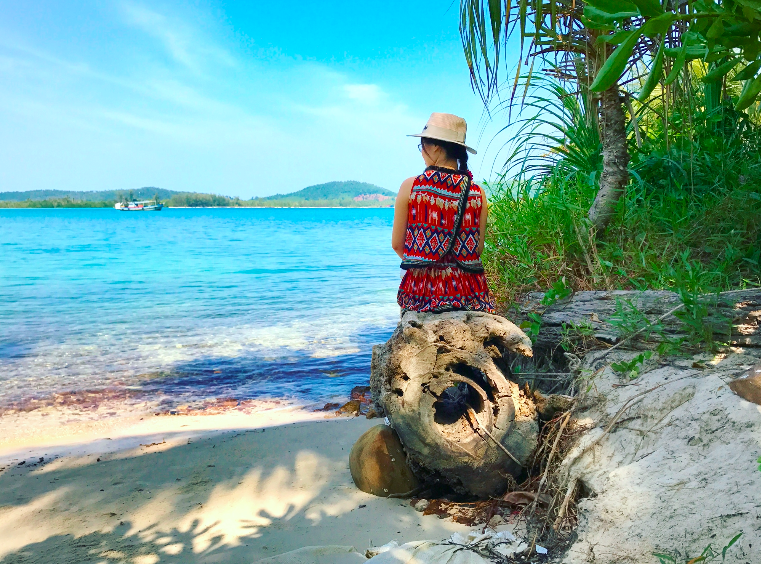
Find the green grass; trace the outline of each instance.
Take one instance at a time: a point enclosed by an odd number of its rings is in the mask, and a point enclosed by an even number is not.
[[[484,258],[489,280],[498,302],[506,308],[525,292],[564,288],[575,290],[630,289],[667,289],[678,291],[687,304],[699,294],[761,285],[761,124],[744,113],[733,111],[730,100],[711,112],[700,106],[697,86],[689,105],[673,106],[666,130],[655,107],[639,107],[641,147],[630,137],[632,179],[619,203],[613,220],[605,233],[594,233],[586,217],[596,192],[596,173],[599,169],[599,140],[591,133],[581,104],[562,88],[541,86],[530,109],[540,108],[535,117],[524,120],[523,135],[515,135],[506,169],[514,178],[485,186],[490,194],[490,214]],[[697,314],[697,303],[680,315]],[[541,107],[554,108],[542,113]]]

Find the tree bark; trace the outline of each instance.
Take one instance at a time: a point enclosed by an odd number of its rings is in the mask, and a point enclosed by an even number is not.
[[[540,354],[559,349],[561,342],[574,332],[573,327],[586,327],[590,337],[612,344],[620,341],[623,336],[618,328],[609,321],[615,316],[619,301],[625,310],[635,308],[652,322],[681,303],[678,294],[668,291],[584,291],[548,306],[542,306],[543,293],[529,293],[520,304],[520,319],[532,312],[542,314],[542,324],[534,348]],[[761,288],[726,292],[719,296],[707,294],[702,299],[708,307],[708,315],[704,322],[714,324],[725,332],[717,331],[716,335],[733,346],[748,347],[761,347]],[[688,336],[686,328],[676,316],[670,315],[661,321],[662,335],[644,333],[626,344],[624,348],[639,350],[652,348],[653,344],[665,338],[678,339]]]
[[[406,312],[389,342],[374,347],[371,368],[371,388],[377,411],[386,414],[403,445],[410,465],[422,481],[428,484],[446,483],[457,491],[486,499],[503,492],[509,483],[508,474],[519,477],[537,444],[538,426],[533,397],[508,378],[507,352],[531,357],[531,341],[519,328],[503,318],[480,312],[455,311],[444,313]]]
[[[617,83],[601,94],[600,120],[603,161],[603,171],[600,178],[600,187],[595,199],[588,213],[588,217],[598,231],[604,230],[612,218],[616,204],[622,194],[629,179],[628,169],[629,157],[626,134],[626,120],[622,101]]]

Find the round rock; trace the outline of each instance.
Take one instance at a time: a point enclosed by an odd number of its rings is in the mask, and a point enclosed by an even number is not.
[[[349,458],[351,476],[356,486],[364,492],[383,497],[393,494],[401,494],[409,492],[419,487],[419,482],[406,463],[406,457],[399,439],[395,432],[389,427],[385,425],[379,425],[370,429],[359,438],[352,449]]]

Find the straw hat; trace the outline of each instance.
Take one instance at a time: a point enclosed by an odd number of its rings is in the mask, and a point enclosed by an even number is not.
[[[427,138],[445,141],[463,146],[472,154],[477,154],[475,150],[465,144],[466,137],[467,125],[464,119],[452,114],[440,113],[432,113],[427,123],[424,127],[422,133],[418,134],[408,135],[414,137]]]

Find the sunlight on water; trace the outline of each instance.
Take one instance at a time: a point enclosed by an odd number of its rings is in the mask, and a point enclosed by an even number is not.
[[[351,386],[368,382],[371,346],[387,339],[397,322],[398,259],[389,247],[392,209],[168,209],[161,212],[118,212],[114,210],[22,210],[0,210],[0,406],[61,391],[122,387],[182,402],[194,399],[229,396],[241,398],[276,396],[316,400],[348,391]]]

